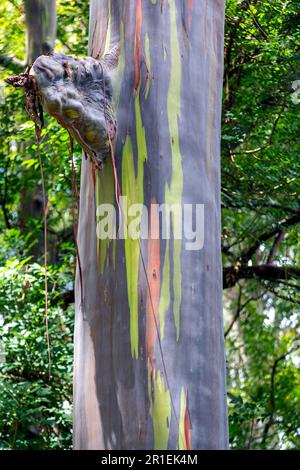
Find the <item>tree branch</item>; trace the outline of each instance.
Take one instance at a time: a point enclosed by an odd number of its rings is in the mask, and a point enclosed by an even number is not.
[[[244,303],[245,304],[241,305],[240,298],[239,296],[238,303],[237,309],[235,315],[227,329],[224,334],[225,339],[226,338],[232,329],[235,323],[239,318],[241,314],[244,309],[250,302],[255,301],[256,301],[262,298],[265,292],[264,292],[259,295],[260,296],[248,298]]]
[[[285,266],[281,267],[272,265],[264,264],[266,265],[252,266],[245,266],[247,265],[226,267],[223,270],[223,289],[234,287],[238,281],[242,279],[254,279],[256,278],[271,281],[277,282],[281,280],[294,279],[300,279],[300,267],[290,266]]]
[[[268,35],[267,34],[263,29],[258,20],[256,16],[253,12],[250,6],[250,0],[247,1],[248,6],[248,10],[249,10],[253,20],[253,22],[256,27],[260,32],[262,34],[263,38],[267,40],[268,39]]]
[[[242,288],[243,287],[239,286],[239,291],[238,295],[236,312],[228,328],[227,329],[224,333],[224,335],[225,339],[231,330],[234,324],[237,320],[238,319],[245,304],[242,307],[241,304],[242,292]]]
[[[255,154],[260,152],[272,146],[276,129],[280,119],[284,112],[286,105],[286,97],[284,97],[284,100],[282,104],[279,112],[275,119],[271,129],[271,132],[268,140],[267,143],[260,147],[254,148],[256,149],[251,149],[238,152],[234,152],[234,155],[242,155]]]
[[[267,260],[267,264],[272,264],[276,255],[278,249],[280,245],[281,241],[283,241],[284,237],[285,237],[285,233],[284,231],[280,231],[275,238],[273,245],[271,249]]]
[[[0,66],[7,68],[13,72],[18,74],[24,71],[25,65],[25,63],[15,58],[10,56],[6,56],[0,55]]]
[[[250,260],[257,250],[261,244],[281,232],[283,227],[287,227],[295,225],[300,223],[300,209],[293,216],[283,219],[277,222],[276,226],[270,230],[260,235],[252,246],[245,251],[241,256],[242,264],[246,264]]]
[[[283,211],[286,213],[297,214],[299,211],[299,209],[285,206],[281,205],[276,202],[269,202],[265,203],[260,200],[255,200],[247,199],[240,205],[241,204],[236,204],[232,201],[227,200],[225,204],[224,201],[221,205],[221,209],[240,209],[245,208],[250,209],[254,209],[254,204],[255,206],[259,205],[259,207],[265,207]],[[222,188],[222,189],[226,194],[226,188]]]

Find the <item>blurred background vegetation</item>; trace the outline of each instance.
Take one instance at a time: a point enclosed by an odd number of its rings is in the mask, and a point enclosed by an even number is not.
[[[300,193],[299,126],[300,95],[296,92],[299,78],[300,5],[297,0],[252,1],[228,0],[226,14],[222,132],[222,243],[224,274],[224,310],[227,359],[230,444],[232,449],[300,449],[300,324],[299,293],[300,263],[299,254]],[[72,342],[74,315],[73,285],[75,266],[72,208],[72,175],[67,132],[47,116],[41,147],[49,205],[48,225],[49,261],[49,326],[51,341],[52,367],[49,381],[45,320],[43,249],[43,227],[40,172],[33,124],[25,113],[23,93],[5,85],[4,78],[23,69],[26,59],[26,32],[24,2],[20,0],[0,0],[0,334],[0,449],[70,449],[72,442]],[[57,0],[57,34],[55,50],[76,55],[86,55],[88,31],[88,1]],[[81,150],[75,146],[75,166],[79,185]]]

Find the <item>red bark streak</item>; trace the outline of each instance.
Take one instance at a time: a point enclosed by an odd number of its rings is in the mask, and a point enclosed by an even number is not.
[[[193,0],[188,0],[188,29],[190,32],[192,18],[193,6]]]
[[[148,357],[149,357],[151,366],[153,367],[153,351],[158,332],[158,312],[160,296],[160,240],[158,239],[151,238],[151,234],[158,232],[159,234],[159,214],[157,208],[154,211],[152,207],[149,224],[148,255],[147,277],[148,279],[148,290],[146,308],[146,349]],[[152,204],[156,204],[156,200],[152,199]]]
[[[188,409],[188,394],[186,394],[186,399],[184,415],[184,444],[185,450],[191,450],[191,424],[190,417]]]
[[[140,79],[140,60],[141,42],[142,20],[142,0],[136,0],[136,21],[135,42],[134,55],[135,69],[134,92],[136,93],[139,85]]]
[[[96,169],[94,164],[92,163],[90,166],[91,177],[93,182],[93,186],[95,189],[96,183]]]
[[[114,177],[115,191],[115,195],[116,201],[119,207],[120,196],[121,198],[121,193],[120,186],[117,174],[116,164],[115,160],[114,147],[114,141],[113,143],[109,137],[110,150],[111,152],[111,160],[113,171]]]

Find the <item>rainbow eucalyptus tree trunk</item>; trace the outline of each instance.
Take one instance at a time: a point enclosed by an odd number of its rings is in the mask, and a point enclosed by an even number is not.
[[[89,54],[97,58],[120,43],[119,66],[112,72],[113,98],[118,125],[115,153],[122,196],[127,197],[126,204],[143,204],[148,210],[150,239],[113,239],[99,240],[96,235],[96,209],[103,203],[114,204],[114,182],[112,164],[108,160],[102,171],[95,172],[91,161],[83,159],[80,198],[80,213],[78,238],[83,284],[77,271],[76,289],[74,428],[74,449],[227,449],[227,426],[222,311],[221,297],[222,291],[220,237],[220,163],[219,154],[223,56],[224,0],[145,0],[127,1],[93,0],[91,5]],[[166,215],[168,205],[204,204],[204,247],[189,246],[186,239],[175,239],[177,219],[173,214],[163,235],[159,222],[161,215]],[[159,212],[159,208],[151,203],[167,205]]]

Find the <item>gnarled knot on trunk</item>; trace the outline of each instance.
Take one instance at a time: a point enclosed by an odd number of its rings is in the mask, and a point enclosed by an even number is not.
[[[112,90],[109,70],[117,64],[113,61],[117,58],[118,51],[114,50],[102,60],[97,60],[90,57],[80,58],[62,54],[42,55],[22,74],[8,78],[7,82],[16,87],[24,87],[26,98],[26,107],[30,116],[35,122],[36,126],[43,127],[42,108],[55,118],[59,124],[65,127],[95,164],[97,168],[101,169],[105,160],[110,152],[110,144],[114,140],[116,132],[116,122],[111,104],[112,96]]]

